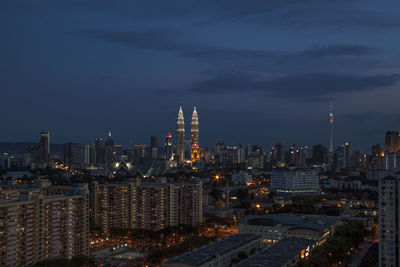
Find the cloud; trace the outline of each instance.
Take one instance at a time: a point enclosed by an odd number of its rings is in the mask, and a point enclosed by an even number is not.
[[[84,30],[72,32],[72,34],[85,37],[96,39],[140,49],[147,49],[163,51],[182,51],[195,49],[194,45],[189,45],[178,42],[173,40],[179,37],[179,33],[170,29],[156,29],[136,31],[131,30],[129,31],[115,30],[97,29],[95,30]]]
[[[339,0],[335,1],[314,0],[300,1],[291,0],[285,1],[265,1],[259,0],[251,1],[229,0],[223,1],[208,1],[209,9],[216,8],[221,15],[216,19],[217,21],[230,20],[262,25],[264,27],[289,27],[293,30],[298,28],[323,31],[328,29],[333,30],[349,31],[355,28],[359,29],[376,30],[386,30],[393,28],[398,28],[400,25],[400,17],[392,12],[381,12],[375,11],[373,7],[368,10],[368,1],[360,1],[356,0],[352,1]],[[395,2],[392,2],[391,7],[399,4]],[[212,23],[212,17],[209,22]]]
[[[348,31],[355,28],[386,30],[400,26],[400,17],[392,12],[398,4],[393,0],[390,6],[395,7],[387,12],[381,12],[375,11],[373,6],[368,9],[368,4],[374,1],[349,0],[305,0],[301,1],[295,0],[276,1],[254,0],[250,1],[236,0],[205,0],[201,1],[189,0],[173,0],[166,2],[154,0],[144,1],[120,1],[116,3],[102,0],[90,0],[88,1],[72,1],[70,6],[74,8],[96,9],[109,12],[117,13],[124,17],[137,21],[175,20],[176,21],[185,20],[193,25],[201,24],[211,26],[219,23],[232,22],[240,22],[258,24],[264,27],[290,27],[290,29],[301,27],[312,29],[326,30],[328,28]]]
[[[317,58],[335,56],[367,56],[376,54],[379,50],[375,48],[367,46],[361,45],[319,45],[311,48],[299,54],[309,57],[313,58]]]
[[[168,29],[130,30],[91,29],[72,32],[75,35],[83,37],[95,39],[126,46],[136,49],[144,49],[175,53],[178,56],[185,58],[190,58],[210,64],[214,67],[222,67],[223,69],[238,70],[243,70],[279,72],[284,72],[297,70],[300,68],[306,71],[312,71],[330,68],[341,64],[342,68],[357,68],[364,69],[372,65],[376,66],[381,62],[374,57],[380,51],[373,47],[355,44],[318,45],[305,50],[293,51],[261,50],[257,50],[234,48],[230,48],[208,44],[184,41],[181,32],[176,30]]]
[[[310,98],[315,100],[320,99],[326,99],[338,93],[348,92],[367,91],[383,87],[391,86],[400,80],[400,74],[365,76],[355,76],[335,74],[319,73],[313,73],[286,75],[275,79],[265,79],[260,75],[236,72],[238,73],[221,73],[209,79],[194,84],[190,89],[190,91],[203,94],[218,94],[255,92],[274,97],[306,100]]]

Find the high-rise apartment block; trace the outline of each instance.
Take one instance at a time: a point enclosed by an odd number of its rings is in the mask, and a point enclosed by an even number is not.
[[[159,230],[166,227],[181,224],[199,225],[202,221],[202,182],[196,179],[192,179],[189,183],[168,183],[165,181],[129,181],[121,183],[105,184],[101,184],[97,182],[93,182],[92,199],[92,217],[95,224],[101,227],[106,232],[113,228],[141,228],[153,230]]]
[[[385,136],[385,151],[391,153],[395,153],[399,151],[400,149],[400,137],[399,132],[395,131],[388,131]]]
[[[399,214],[400,206],[400,177],[396,176],[388,176],[390,177],[383,178],[379,180],[379,266],[400,266],[400,212]]]
[[[43,260],[61,258],[71,258],[75,256],[89,256],[89,192],[87,186],[68,187],[54,186],[44,183],[39,184],[23,185],[11,184],[0,186],[0,266],[28,266]]]

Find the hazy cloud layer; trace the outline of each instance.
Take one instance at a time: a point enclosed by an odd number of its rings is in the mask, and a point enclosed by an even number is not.
[[[206,80],[197,83],[189,90],[199,93],[217,94],[236,93],[244,93],[252,91],[256,91],[266,95],[290,99],[295,98],[307,99],[309,96],[315,99],[326,96],[332,96],[337,93],[350,92],[365,91],[393,85],[400,80],[400,74],[367,76],[354,76],[320,73],[313,73],[289,75],[270,80],[266,80],[258,75],[243,73],[223,73]]]
[[[383,133],[388,129],[397,129],[396,117],[400,114],[398,85],[400,70],[400,2],[392,0],[375,1],[371,0],[292,0],[276,1],[254,0],[193,0],[149,1],[123,0],[119,1],[99,0],[22,1],[4,0],[0,2],[0,27],[2,34],[0,45],[0,86],[7,98],[2,109],[8,111],[2,126],[9,130],[0,132],[0,141],[36,140],[40,130],[49,129],[55,142],[89,142],[111,128],[119,143],[126,144],[130,140],[145,143],[150,135],[162,135],[175,131],[177,107],[182,104],[186,110],[194,105],[198,105],[201,127],[201,144],[211,145],[221,138],[228,142],[257,143],[268,146],[283,138],[288,143],[326,143],[328,102],[334,101],[337,127],[335,144],[350,139],[363,148],[369,148],[371,143],[382,142]],[[372,133],[367,138],[365,132]]]

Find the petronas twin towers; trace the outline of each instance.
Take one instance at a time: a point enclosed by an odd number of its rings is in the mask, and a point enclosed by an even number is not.
[[[199,124],[197,111],[195,106],[193,111],[191,125],[191,155],[190,159],[192,163],[197,161],[200,159],[199,136]],[[178,114],[177,129],[177,153],[178,159],[181,164],[185,162],[185,136],[184,117],[183,113],[182,106],[180,106]]]

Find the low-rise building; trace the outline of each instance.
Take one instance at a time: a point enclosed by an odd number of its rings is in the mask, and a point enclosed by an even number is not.
[[[237,173],[233,173],[232,176],[232,182],[240,184],[246,184],[252,182],[252,175],[247,172],[239,172]]]
[[[290,196],[297,195],[309,195],[318,194],[320,191],[319,183],[319,179],[316,170],[312,169],[304,168],[296,168],[291,167],[287,168],[277,168],[272,171],[271,178],[271,189],[277,192],[278,194]]]
[[[259,235],[247,234],[236,234],[219,240],[215,242],[177,256],[162,262],[161,267],[224,267],[231,266],[233,260],[242,252],[248,255],[262,247],[262,242]]]
[[[335,226],[341,222],[339,217],[333,216],[311,215],[272,214],[265,215],[249,215],[243,218],[239,222],[239,233],[244,234],[257,234],[263,236],[263,243],[275,243],[283,239],[294,237],[309,239],[314,240],[319,244],[324,242],[327,237],[334,231]]]
[[[341,191],[344,190],[350,190],[354,191],[361,190],[362,188],[362,183],[360,180],[346,179],[342,179],[338,180],[332,180],[331,184],[331,188],[335,188]]]
[[[236,267],[262,267],[266,266],[271,267],[284,267],[295,266],[299,259],[307,257],[312,249],[315,245],[315,242],[311,240],[302,238],[289,238],[278,242],[261,251],[239,263]]]

